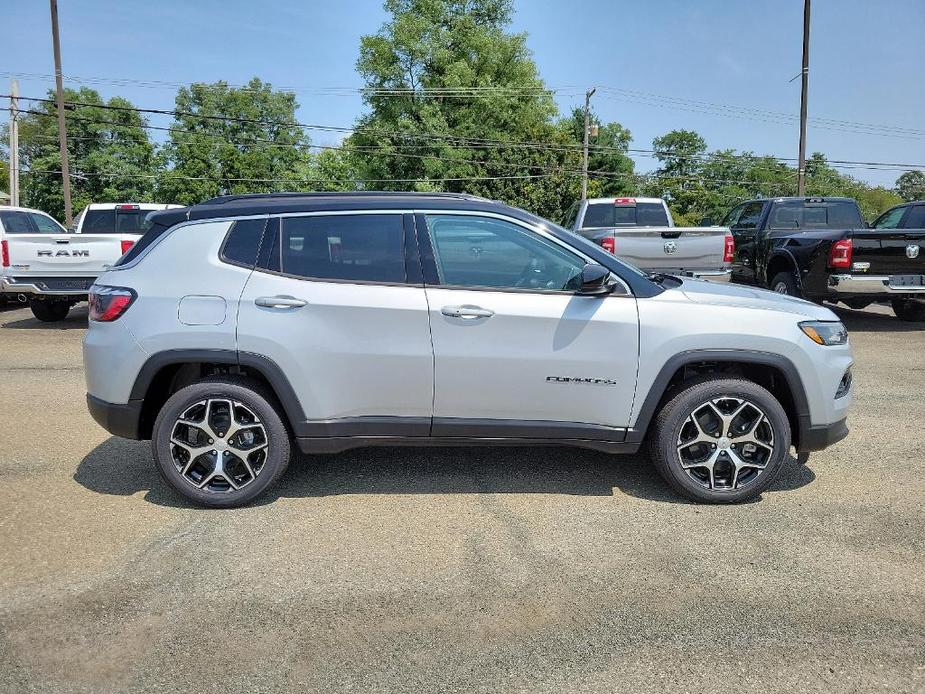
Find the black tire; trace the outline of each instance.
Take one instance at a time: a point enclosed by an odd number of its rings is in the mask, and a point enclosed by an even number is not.
[[[57,322],[65,319],[70,311],[70,304],[63,301],[31,301],[30,308],[35,318],[43,322]]]
[[[785,294],[796,297],[802,298],[802,293],[797,278],[793,272],[789,271],[784,271],[776,274],[771,280],[769,284],[769,289],[778,293]]]
[[[757,497],[773,483],[783,468],[791,443],[791,432],[788,417],[778,400],[764,388],[750,381],[734,378],[715,378],[686,385],[666,403],[656,417],[649,439],[649,454],[657,470],[674,490],[689,500],[706,503],[734,503],[746,501]],[[722,405],[736,400],[747,401],[763,412],[772,433],[765,457],[763,469],[748,468],[746,482],[722,489],[718,475],[716,488],[709,488],[710,482],[698,480],[696,474],[709,475],[703,467],[692,468],[698,472],[689,472],[682,465],[678,448],[685,427],[691,426],[688,419],[709,402],[718,401]],[[731,468],[728,455],[717,452],[721,457],[717,469]],[[736,437],[724,438],[719,448],[735,446]],[[737,455],[743,455],[740,447]]]
[[[291,455],[291,440],[274,396],[256,383],[243,377],[224,376],[205,379],[179,390],[168,399],[157,416],[152,433],[152,449],[157,468],[166,482],[182,495],[200,505],[217,508],[230,508],[248,504],[278,482],[288,466]],[[250,410],[265,430],[266,454],[255,459],[254,472],[238,489],[232,488],[226,475],[216,477],[209,487],[199,490],[193,480],[197,470],[191,469],[188,477],[183,474],[174,455],[176,448],[170,441],[176,427],[182,425],[177,419],[199,403],[211,399],[227,399],[244,407],[237,414]],[[195,466],[215,469],[214,457],[207,453],[193,457],[201,461]],[[243,463],[239,457],[234,462],[236,470],[243,471]],[[199,441],[199,445],[212,445],[213,439]],[[229,436],[226,445],[231,455],[235,451],[228,446],[233,438]],[[208,469],[196,481],[208,477]],[[227,489],[210,488],[223,484]]]
[[[894,314],[902,321],[915,322],[921,322],[925,321],[925,300],[913,299],[895,299],[891,301]]]

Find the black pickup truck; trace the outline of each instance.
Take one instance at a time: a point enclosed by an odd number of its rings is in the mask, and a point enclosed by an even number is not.
[[[853,308],[862,308],[874,302],[889,301],[899,319],[925,322],[925,201],[901,205],[884,212],[871,226],[865,223],[855,200],[848,198],[824,197],[786,198],[747,200],[731,210],[721,224],[731,229],[735,242],[735,253],[732,265],[732,281],[765,287],[775,291],[817,301],[842,302]]]

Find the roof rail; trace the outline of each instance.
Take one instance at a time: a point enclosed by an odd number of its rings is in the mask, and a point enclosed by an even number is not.
[[[394,191],[341,191],[339,192],[289,192],[225,195],[206,200],[196,204],[196,206],[217,205],[239,202],[266,200],[291,200],[301,198],[311,199],[324,198],[381,197],[403,197],[427,199],[434,198],[476,200],[488,200],[485,198],[465,193],[438,192]]]

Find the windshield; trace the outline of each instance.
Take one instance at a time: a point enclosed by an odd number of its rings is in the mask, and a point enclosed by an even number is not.
[[[775,203],[769,215],[768,228],[773,229],[841,229],[862,228],[864,224],[857,203],[847,200],[833,201],[808,202],[801,200],[788,200]]]
[[[89,234],[98,233],[141,234],[149,228],[150,224],[146,219],[151,210],[137,210],[133,209],[127,210],[87,210],[80,232]]]
[[[665,208],[661,203],[639,202],[634,205],[618,205],[609,203],[589,203],[582,222],[582,228],[629,226],[669,226],[669,221]]]

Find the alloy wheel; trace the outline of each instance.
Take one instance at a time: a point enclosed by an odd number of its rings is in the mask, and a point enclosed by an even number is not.
[[[775,438],[771,423],[764,411],[751,401],[740,397],[722,396],[703,403],[693,409],[681,427],[677,442],[677,455],[682,468],[693,480],[706,489],[717,491],[733,491],[752,485],[761,475],[774,454]]]
[[[197,489],[215,493],[230,493],[241,489],[252,483],[261,473],[269,451],[269,444],[266,429],[252,410],[240,402],[225,398],[211,398],[197,402],[182,412],[171,429],[170,446],[172,460],[182,478]]]

